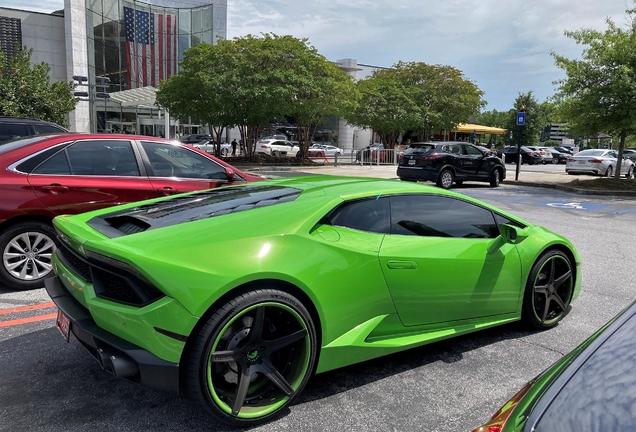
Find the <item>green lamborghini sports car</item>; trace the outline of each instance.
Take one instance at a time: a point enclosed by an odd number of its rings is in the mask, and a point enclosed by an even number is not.
[[[233,425],[246,426],[272,419],[286,410],[307,383],[310,375],[489,327],[520,320],[540,329],[550,328],[562,319],[581,289],[580,256],[574,246],[563,237],[470,197],[422,184],[366,178],[317,176],[280,179],[173,196],[54,219],[61,245],[52,258],[55,276],[46,280],[46,289],[59,308],[57,326],[68,341],[71,332],[112,374],[152,387],[186,394],[219,419]]]

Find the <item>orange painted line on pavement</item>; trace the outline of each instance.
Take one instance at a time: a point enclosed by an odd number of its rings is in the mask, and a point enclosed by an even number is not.
[[[11,320],[7,321],[0,321],[0,328],[4,327],[15,326],[30,323],[42,321],[55,319],[57,317],[57,313],[51,313],[53,314],[40,315],[27,318]]]
[[[53,302],[44,303],[12,308],[4,309],[0,309],[0,315],[20,312],[34,310],[48,308],[56,306]]]

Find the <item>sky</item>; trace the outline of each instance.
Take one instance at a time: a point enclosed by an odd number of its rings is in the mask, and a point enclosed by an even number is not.
[[[271,33],[304,38],[329,60],[352,58],[366,65],[389,67],[399,61],[449,65],[459,69],[485,93],[486,110],[506,111],[513,107],[515,98],[521,93],[532,91],[538,102],[543,102],[555,93],[556,87],[553,82],[566,76],[554,64],[550,51],[571,58],[579,58],[583,49],[563,32],[589,28],[603,31],[607,28],[606,19],[610,18],[619,25],[627,25],[625,10],[635,5],[630,0],[355,0],[228,0],[227,39],[252,34]],[[2,7],[47,12],[63,8],[63,0],[2,0]]]

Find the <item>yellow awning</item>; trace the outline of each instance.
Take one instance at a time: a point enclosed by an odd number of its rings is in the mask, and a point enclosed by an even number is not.
[[[471,133],[475,132],[478,134],[495,134],[502,135],[507,133],[506,129],[499,128],[479,125],[473,124],[459,124],[454,132],[460,132]]]

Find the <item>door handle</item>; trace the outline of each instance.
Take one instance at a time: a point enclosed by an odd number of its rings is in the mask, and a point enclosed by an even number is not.
[[[391,269],[417,269],[417,263],[413,261],[412,261],[411,261],[389,260],[387,263],[387,267]]]
[[[43,191],[49,193],[53,195],[58,195],[67,192],[69,188],[65,186],[58,184],[53,184],[46,186],[42,186],[41,189]]]
[[[168,186],[164,186],[162,190],[163,194],[166,196],[179,193],[179,191]]]

